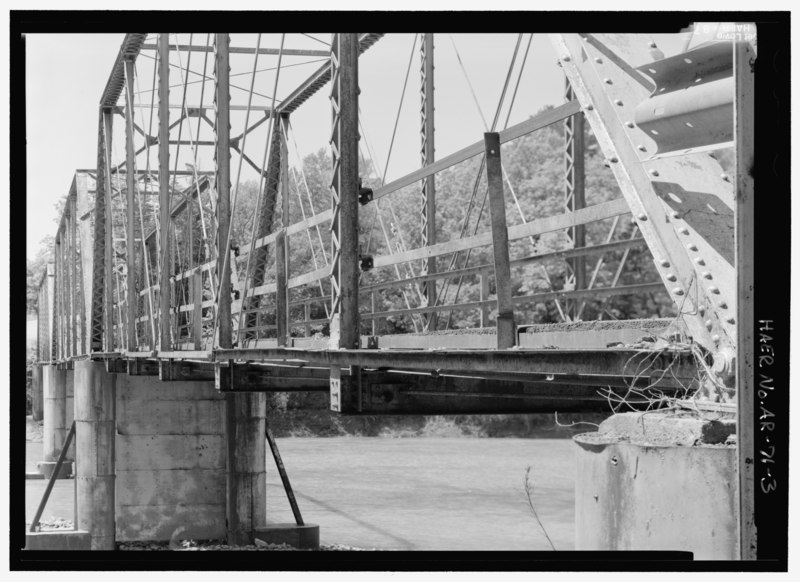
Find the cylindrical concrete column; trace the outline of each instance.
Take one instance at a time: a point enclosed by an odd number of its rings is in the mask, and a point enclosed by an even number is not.
[[[65,438],[74,420],[74,370],[65,370],[65,399],[64,416],[65,420],[64,425],[64,438]],[[67,454],[67,458],[71,460],[75,460],[75,439],[73,439]]]
[[[107,373],[103,362],[87,361],[77,361],[74,370],[76,441],[76,448],[78,455],[77,478],[78,529],[88,531],[91,536],[91,550],[115,550],[115,436],[116,396],[115,375]]]
[[[226,397],[227,481],[227,498],[228,544],[252,544],[255,529],[266,525],[266,440],[265,435],[266,393],[228,393]]]
[[[43,419],[43,391],[42,364],[33,364],[32,369],[32,416],[33,420],[38,421]]]
[[[53,462],[57,460],[64,442],[68,428],[66,424],[66,371],[57,369],[56,365],[44,365],[43,370],[43,456],[45,462]]]

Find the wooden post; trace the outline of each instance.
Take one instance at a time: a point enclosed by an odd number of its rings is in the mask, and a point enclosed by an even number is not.
[[[508,232],[506,218],[499,135],[498,133],[485,133],[486,163],[493,246],[495,281],[497,290],[497,345],[498,349],[507,349],[515,346],[515,327],[513,305],[511,299],[511,285],[510,264],[508,244]]]
[[[158,47],[159,61],[158,72],[159,146],[158,150],[159,172],[159,200],[160,248],[161,258],[159,268],[159,349],[163,351],[171,350],[170,309],[171,301],[170,276],[172,270],[170,228],[171,224],[169,178],[169,34],[160,33],[158,39]]]
[[[91,550],[115,550],[115,444],[116,376],[106,372],[104,362],[87,360],[75,361],[75,398],[76,454],[80,461],[76,478],[78,510],[78,528],[91,534]]]
[[[755,317],[753,304],[754,266],[754,182],[751,171],[754,163],[754,75],[751,63],[755,56],[752,46],[746,42],[737,42],[734,49],[735,108],[734,112],[736,167],[736,230],[736,270],[738,278],[738,290],[736,306],[737,340],[736,376],[739,516],[739,535],[740,557],[744,560],[756,560],[757,554],[755,515],[755,428],[754,359],[756,350],[754,333]]]

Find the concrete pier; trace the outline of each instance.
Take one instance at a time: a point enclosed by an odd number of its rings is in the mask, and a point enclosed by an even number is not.
[[[220,539],[225,537],[226,481],[225,398],[214,387],[214,383],[193,381],[161,382],[157,376],[131,376],[120,373],[117,377],[117,404],[116,473],[117,477],[116,532],[118,541],[202,539]]]
[[[77,477],[78,529],[90,532],[92,550],[115,550],[115,443],[116,379],[114,374],[107,373],[103,362],[87,361],[75,362],[74,378],[75,396],[76,448],[78,454]]]
[[[266,393],[230,393],[226,395],[226,434],[228,458],[227,467],[227,539],[230,544],[253,544],[255,530],[266,525],[266,440],[265,435]]]
[[[43,377],[42,364],[32,364],[32,417],[35,422],[43,419]]]
[[[68,398],[68,390],[67,371],[57,369],[56,365],[42,365],[43,415],[43,460],[37,464],[39,470],[47,479],[52,474],[73,419],[72,404],[72,397]],[[74,447],[71,447],[58,478],[66,477],[72,473],[72,462],[75,458]]]
[[[575,506],[576,550],[680,550],[693,552],[696,560],[734,560],[738,557],[736,483],[736,446],[728,439],[735,429],[733,421],[704,421],[691,415],[652,413],[624,413],[603,421],[598,432],[578,435],[573,440],[578,444]]]

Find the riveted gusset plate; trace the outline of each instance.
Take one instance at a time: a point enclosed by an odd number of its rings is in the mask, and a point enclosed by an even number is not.
[[[650,97],[651,89],[634,68],[646,63],[651,50],[649,37],[642,35],[574,35],[553,35],[551,39],[567,76],[604,153],[653,256],[657,268],[693,339],[713,352],[735,345],[736,329],[735,321],[736,279],[734,267],[734,209],[732,184],[716,160],[706,153],[650,159],[656,148],[655,142],[635,124],[635,108]],[[643,55],[636,61],[624,63],[633,54]]]

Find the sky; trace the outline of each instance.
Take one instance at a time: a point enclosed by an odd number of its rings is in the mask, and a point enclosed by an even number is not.
[[[41,239],[57,229],[54,205],[69,189],[76,169],[96,167],[98,104],[124,36],[119,34],[34,34],[26,36],[27,172],[27,257],[34,257]],[[365,139],[375,157],[375,165],[391,180],[420,167],[419,106],[420,65],[419,46],[413,34],[389,34],[363,54],[359,62],[360,107]],[[487,123],[491,124],[519,35],[515,34],[435,34],[436,158],[442,157],[481,139],[485,128],[476,100]],[[260,56],[254,82],[252,56],[231,55],[232,84],[231,103],[246,106],[251,82],[255,92],[252,105],[269,106],[274,96],[277,103],[322,64],[319,57],[283,57],[276,89],[275,70],[278,56]],[[563,103],[564,80],[547,36],[534,34],[508,121],[509,125],[520,122],[545,105]],[[290,144],[290,162],[296,166],[298,157],[328,146],[331,118],[328,84],[292,115],[293,140]],[[158,118],[150,119],[153,79],[153,50],[144,50],[137,61],[136,102],[147,107],[137,107],[135,121],[155,136]],[[204,64],[204,53],[192,51],[191,74],[185,75],[178,66],[186,68],[188,52],[171,51],[170,103],[180,105],[182,82],[200,79],[204,65],[210,77],[213,59]],[[171,147],[172,167],[177,160],[179,170],[196,161],[199,169],[213,169],[213,148],[199,146],[196,159],[190,147],[183,146],[180,151]],[[316,40],[294,34],[283,38],[284,48],[327,49],[330,33],[311,33]],[[187,91],[186,105],[199,105],[201,89],[208,116],[213,119],[212,84],[192,83]],[[514,86],[529,42],[527,33],[521,41],[498,128],[504,127]],[[269,124],[248,134],[244,151],[254,160],[261,162]],[[231,115],[232,135],[237,135],[257,120],[260,112],[233,111]],[[124,121],[115,115],[113,161],[124,159]],[[199,132],[195,120],[182,128],[182,139],[211,139],[210,127],[202,125]],[[232,155],[232,175],[246,181],[257,176],[245,163],[239,175],[239,155]],[[257,46],[257,35],[232,34],[231,46]],[[282,34],[263,34],[259,47],[279,48]],[[191,44],[206,44],[206,34],[192,36]],[[407,70],[408,81],[399,118],[398,110]],[[397,125],[388,171],[386,163],[396,121]],[[189,34],[179,34],[177,43],[189,45]],[[147,164],[145,152],[136,160],[140,168]],[[177,119],[180,108],[170,110],[170,121]],[[151,163],[155,168],[157,148],[152,148]],[[170,137],[177,139],[177,128]],[[155,42],[154,34],[146,42]],[[47,160],[46,166],[35,161]]]

